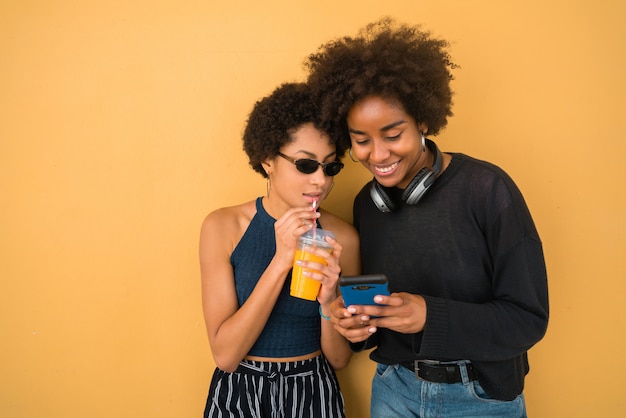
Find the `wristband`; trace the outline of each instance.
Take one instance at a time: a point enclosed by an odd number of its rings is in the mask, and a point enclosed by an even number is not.
[[[322,319],[329,321],[330,321],[331,318],[328,316],[326,316],[323,314],[321,304],[319,307],[319,313]]]

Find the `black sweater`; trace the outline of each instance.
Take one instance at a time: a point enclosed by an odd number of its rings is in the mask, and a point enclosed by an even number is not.
[[[410,206],[400,202],[401,189],[384,189],[399,205],[393,213],[381,213],[369,197],[370,182],[361,190],[354,201],[354,223],[360,234],[363,274],[383,273],[388,275],[390,292],[406,292],[423,295],[427,305],[427,317],[424,331],[416,334],[402,334],[382,328],[364,344],[353,345],[354,349],[377,347],[370,356],[375,362],[393,364],[419,359],[472,361],[480,383],[493,399],[512,400],[523,391],[525,376],[529,370],[527,351],[545,335],[548,321],[548,295],[546,271],[541,242],[523,197],[517,187],[507,174],[492,164],[474,159],[462,154],[453,154],[451,163],[417,205]]]

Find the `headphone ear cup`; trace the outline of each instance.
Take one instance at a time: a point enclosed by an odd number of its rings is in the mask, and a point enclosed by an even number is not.
[[[414,205],[418,203],[426,192],[434,182],[442,169],[443,161],[442,155],[435,143],[430,140],[427,140],[427,146],[434,154],[434,158],[432,170],[426,167],[421,169],[407,187],[403,193],[402,196],[403,201],[410,205]]]
[[[372,185],[370,189],[370,196],[375,205],[381,212],[388,213],[393,211],[396,209],[396,205],[383,189],[381,185],[374,179]]]
[[[428,187],[425,185],[433,174],[428,168],[422,168],[418,173],[412,180],[406,188],[402,195],[402,200],[409,205],[413,205],[417,204],[425,193]]]

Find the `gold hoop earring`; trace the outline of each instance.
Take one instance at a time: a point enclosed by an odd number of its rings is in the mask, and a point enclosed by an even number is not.
[[[325,194],[322,200],[324,200],[328,197],[334,186],[334,181],[333,181],[330,186],[328,190]]]
[[[356,160],[353,155],[352,150],[352,148],[350,148],[349,151],[349,155],[350,159],[354,162],[359,162],[359,160]]]
[[[269,199],[270,195],[270,192],[271,186],[269,177],[267,177],[266,180],[266,188],[267,196]]]

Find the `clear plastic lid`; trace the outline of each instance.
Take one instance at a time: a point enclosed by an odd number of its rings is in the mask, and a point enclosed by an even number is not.
[[[326,241],[326,237],[329,236],[335,239],[335,235],[330,231],[325,230],[318,228],[305,232],[299,239],[301,243],[307,246],[311,246],[316,245],[320,247],[329,248],[333,247]]]

